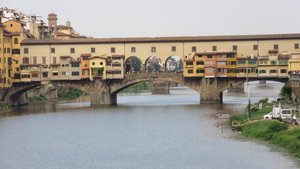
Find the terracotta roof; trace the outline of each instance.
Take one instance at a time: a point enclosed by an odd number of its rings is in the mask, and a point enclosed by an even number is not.
[[[142,43],[169,42],[194,42],[221,41],[237,41],[260,40],[272,40],[295,39],[300,39],[300,33],[296,34],[280,34],[258,35],[237,35],[215,36],[193,36],[171,37],[144,37],[122,38],[108,38],[86,39],[79,39],[57,40],[50,39],[36,40],[25,40],[21,43],[25,45],[26,45],[57,44],[88,44],[111,43]]]
[[[56,16],[58,15],[54,13],[50,13],[50,14],[47,15],[49,16]]]
[[[59,25],[58,24],[57,29],[72,29],[72,27],[67,26],[63,25]]]

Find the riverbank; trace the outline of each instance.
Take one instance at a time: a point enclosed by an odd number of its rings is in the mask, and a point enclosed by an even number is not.
[[[8,105],[4,103],[0,103],[0,111],[2,111],[8,109],[10,107]]]
[[[260,102],[255,104],[251,106],[251,121],[248,117],[248,113],[245,112],[240,114],[234,115],[230,117],[230,122],[232,126],[235,130],[240,131],[243,136],[247,137],[261,140],[269,142],[269,143],[277,145],[284,148],[289,152],[299,158],[300,158],[300,130],[299,126],[291,125],[287,123],[276,120],[272,120],[268,119],[268,120],[263,119],[264,115],[272,111],[272,103],[270,103],[266,100],[261,100]],[[261,109],[257,109],[259,104],[261,104]],[[299,117],[299,112],[296,112],[297,116]]]

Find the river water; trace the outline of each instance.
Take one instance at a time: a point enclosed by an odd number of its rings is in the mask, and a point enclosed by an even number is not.
[[[118,99],[118,106],[108,107],[90,107],[88,102],[73,102],[47,103],[31,104],[25,107],[12,109],[10,113],[16,115],[0,119],[0,169],[7,169],[126,169],[294,169],[299,168],[300,162],[283,151],[269,144],[245,139],[234,133],[220,121],[215,118],[216,113],[222,112],[231,113],[239,111],[244,108],[248,101],[247,94],[234,95],[224,92],[224,104],[199,105],[199,94],[184,87],[177,87],[172,90],[170,95],[152,95],[148,93],[132,94],[119,94]],[[255,83],[250,84],[252,102],[265,97],[276,98],[282,84],[269,82],[264,87]]]

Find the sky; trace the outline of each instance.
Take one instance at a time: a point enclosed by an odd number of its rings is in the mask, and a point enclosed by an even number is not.
[[[59,24],[65,24],[67,20],[70,20],[74,29],[82,34],[99,38],[108,37],[141,37],[174,36],[194,36],[217,35],[267,34],[284,33],[300,33],[300,0],[0,0],[0,7],[6,7],[15,9],[27,14],[35,14],[43,17],[43,21],[47,21],[47,15],[52,12],[57,13]]]

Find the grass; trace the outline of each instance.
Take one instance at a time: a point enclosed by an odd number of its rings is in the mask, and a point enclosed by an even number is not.
[[[61,99],[67,99],[69,100],[77,98],[81,96],[87,95],[86,94],[86,93],[78,89],[71,89],[70,91],[66,92],[58,93],[58,98]]]
[[[245,125],[240,128],[244,136],[261,140],[267,141],[270,143],[277,145],[286,149],[297,157],[300,158],[300,128],[290,128],[289,130],[289,126],[287,123],[276,121],[278,120],[262,120],[251,123]]]
[[[32,96],[34,97],[29,97],[28,100],[30,102],[35,102],[44,101],[47,99],[43,96]]]
[[[235,125],[236,130],[241,131],[242,135],[248,137],[266,141],[273,144],[277,145],[286,149],[300,159],[300,128],[296,128],[293,126],[291,126],[286,123],[275,120],[263,120],[263,116],[268,113],[272,111],[272,104],[268,103],[267,100],[260,100],[258,103],[251,105],[251,122],[248,118],[247,108],[244,112],[230,117],[230,121],[232,125]],[[260,102],[262,105],[262,109],[257,109]],[[299,112],[295,112],[296,113],[299,117]]]
[[[272,103],[268,103],[268,101],[267,99],[263,99],[256,103],[251,105],[250,113],[251,115],[251,119],[253,120],[258,119],[262,119],[263,117],[263,116],[272,111]],[[230,119],[229,118],[231,124],[234,123],[244,123],[248,122],[249,119],[248,114],[248,105],[247,107],[242,113],[231,116]],[[262,109],[259,109],[259,104],[262,104]]]

